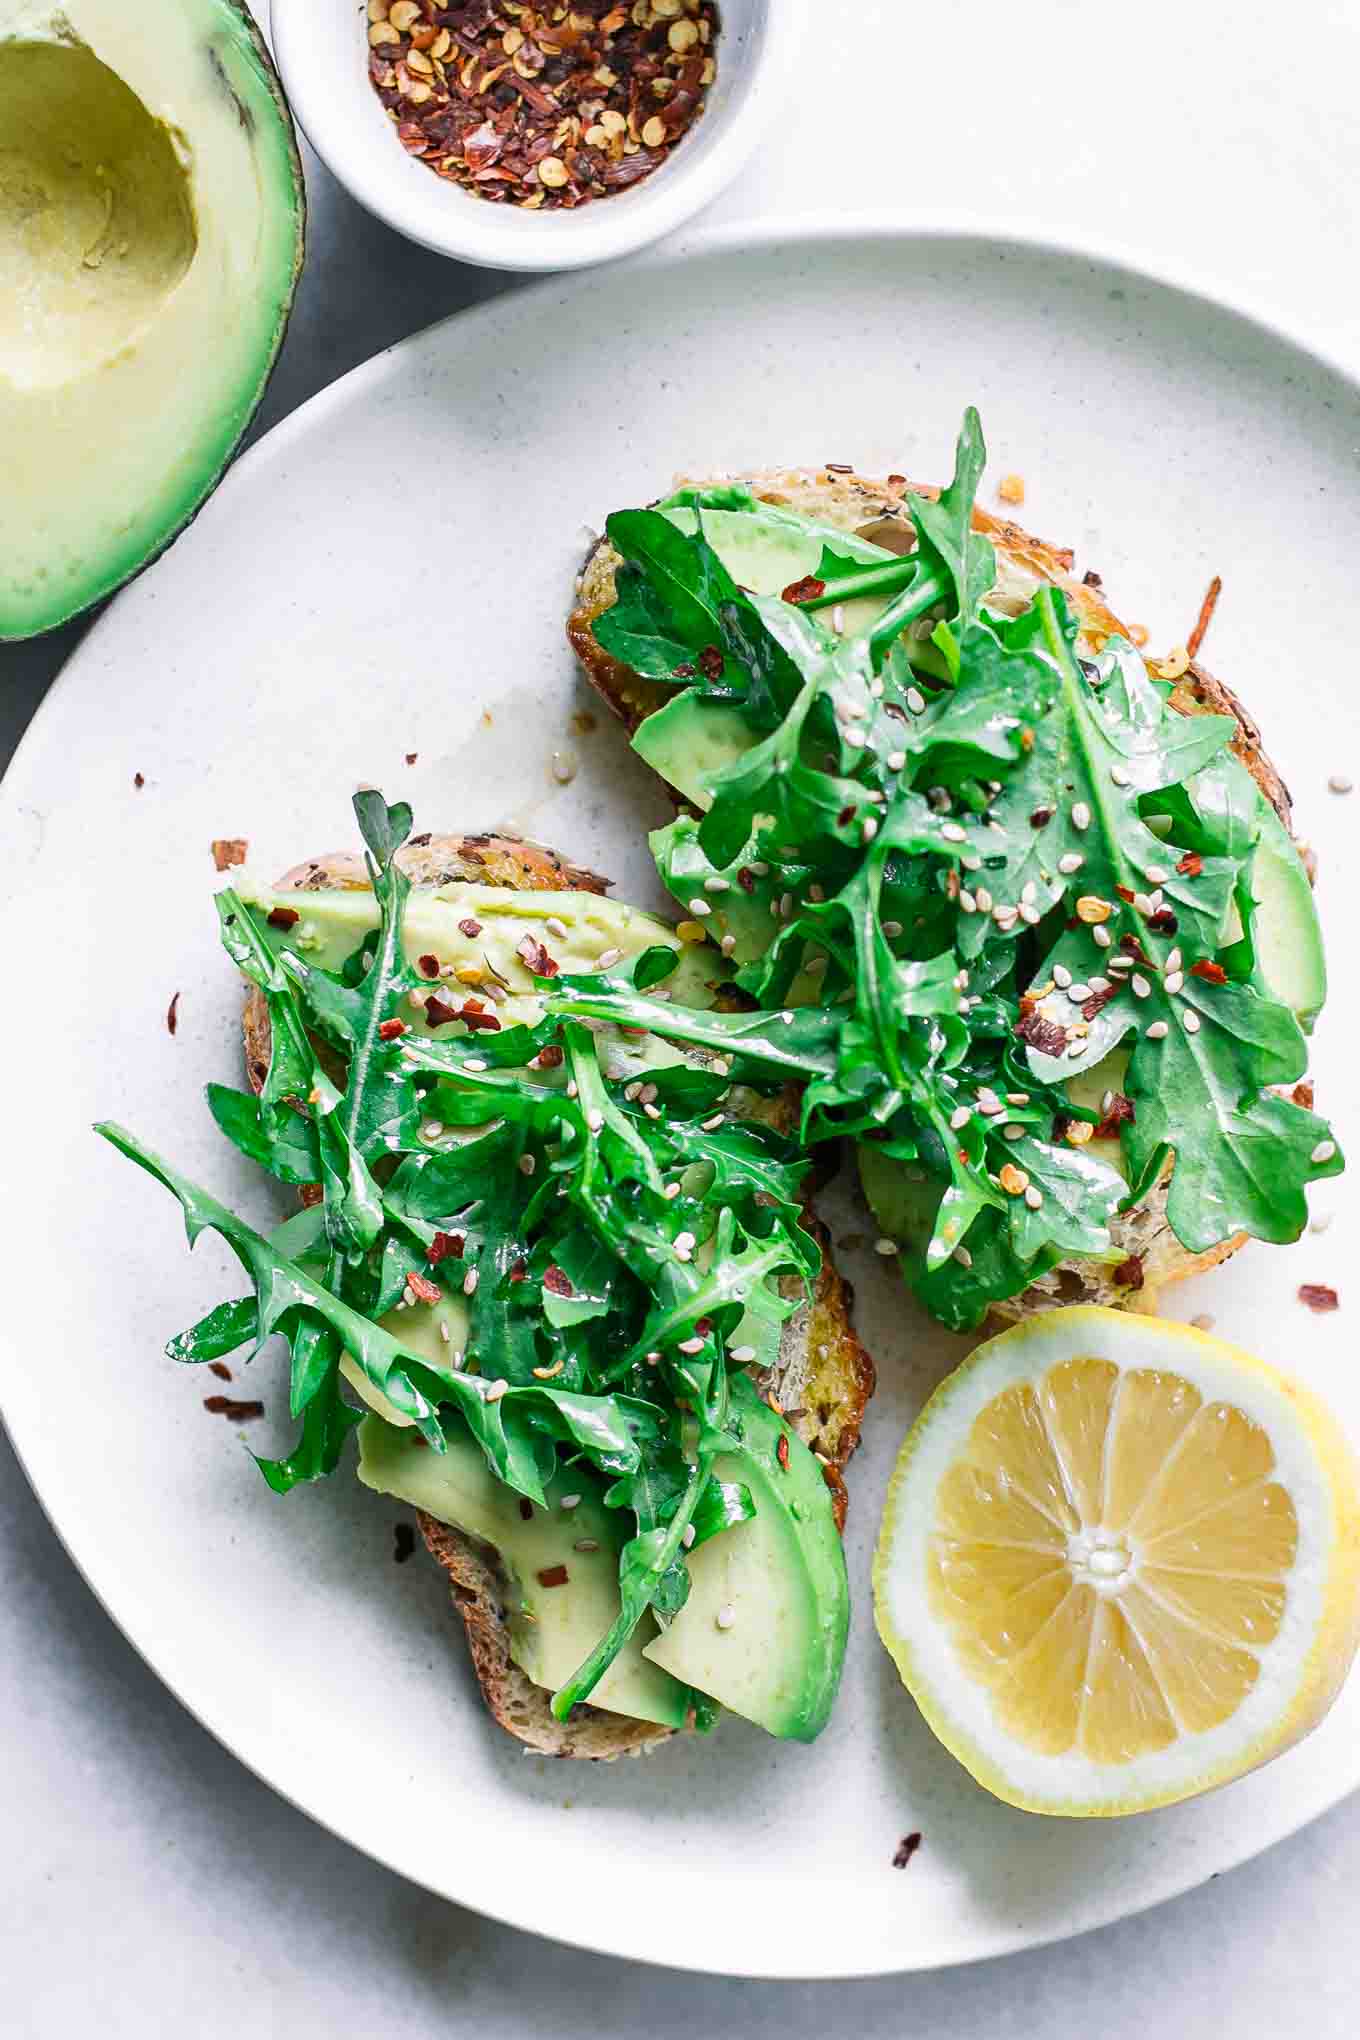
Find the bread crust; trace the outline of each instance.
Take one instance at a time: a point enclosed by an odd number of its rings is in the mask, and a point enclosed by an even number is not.
[[[1246,1241],[1243,1233],[1198,1256],[1181,1246],[1166,1221],[1166,1177],[1135,1208],[1116,1215],[1110,1226],[1118,1262],[1064,1261],[1017,1296],[992,1307],[994,1317],[1010,1322],[1063,1302],[1097,1303],[1145,1311],[1156,1310],[1159,1290],[1228,1259]],[[909,490],[934,498],[939,489],[896,477],[886,481],[819,469],[771,469],[747,476],[680,476],[675,486],[702,486],[742,480],[761,501],[795,510],[904,554],[914,542],[905,498]],[[1005,612],[1020,613],[1042,582],[1061,587],[1069,598],[1086,644],[1097,650],[1109,635],[1131,636],[1129,630],[1107,603],[1102,586],[1074,576],[1072,551],[1037,538],[1015,523],[975,506],[972,522],[996,547],[998,576],[992,599]],[[632,734],[644,718],[671,697],[674,690],[638,675],[603,650],[594,639],[593,623],[614,602],[620,557],[606,538],[595,543],[583,566],[566,633],[590,684]],[[1259,729],[1232,691],[1194,660],[1174,686],[1170,705],[1182,714],[1227,714],[1238,724],[1230,746],[1287,827],[1291,827],[1292,802],[1287,788],[1264,750]]]
[[[502,1728],[540,1755],[601,1761],[642,1753],[669,1739],[673,1730],[581,1703],[564,1724],[551,1715],[548,1692],[533,1683],[511,1657],[507,1609],[513,1587],[492,1548],[418,1509],[417,1516],[426,1546],[445,1571],[484,1701]],[[810,1298],[801,1302],[782,1328],[779,1365],[765,1372],[759,1383],[821,1463],[838,1529],[843,1529],[846,1510],[845,1466],[859,1443],[863,1412],[875,1384],[874,1364],[852,1326],[853,1293],[831,1260],[831,1237],[808,1205],[803,1218],[822,1250],[822,1268]],[[397,854],[397,861],[415,886],[433,888],[464,882],[523,890],[587,890],[603,896],[611,881],[563,859],[547,847],[505,833],[472,835],[444,834],[416,837]],[[343,850],[297,864],[279,880],[277,890],[369,889],[369,877],[361,854]],[[268,1071],[271,1032],[267,1003],[253,985],[244,996],[242,1027],[248,1081],[258,1093]],[[759,1106],[760,1117],[785,1125],[797,1107],[782,1095]],[[315,1201],[320,1192],[311,1185],[302,1192],[304,1202]]]

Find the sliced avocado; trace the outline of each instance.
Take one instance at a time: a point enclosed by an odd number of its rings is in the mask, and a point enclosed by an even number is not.
[[[244,7],[231,0],[0,0],[0,516],[0,640],[33,636],[82,611],[154,558],[189,520],[217,482],[256,409],[282,339],[302,259],[305,198],[292,124],[268,54]]]
[[[744,1376],[732,1381],[733,1426],[740,1429],[742,1452],[720,1457],[714,1466],[718,1478],[747,1484],[756,1505],[757,1515],[702,1544],[688,1556],[691,1588],[685,1605],[644,1652],[646,1659],[778,1737],[811,1741],[827,1723],[839,1683],[848,1626],[849,1600],[844,1554],[819,1464],[794,1432],[762,1402]],[[787,1466],[780,1464],[781,1439],[787,1446]]]
[[[702,811],[711,804],[707,777],[737,760],[753,747],[758,738],[737,707],[728,702],[710,701],[686,691],[645,719],[632,739],[634,751],[670,785]]]
[[[445,1453],[431,1451],[418,1435],[369,1416],[359,1425],[359,1479],[372,1490],[397,1497],[494,1548],[509,1585],[507,1612],[511,1657],[534,1683],[553,1692],[570,1678],[619,1614],[618,1557],[626,1518],[603,1504],[599,1484],[588,1469],[571,1468],[550,1482],[546,1510],[521,1498],[492,1475],[478,1447],[468,1435],[450,1435]],[[591,1704],[612,1712],[677,1728],[684,1725],[689,1699],[685,1686],[645,1659],[644,1647],[657,1630],[648,1615],[591,1693]]]
[[[1309,1032],[1326,999],[1326,971],[1322,935],[1311,883],[1294,842],[1271,805],[1263,800],[1260,831],[1251,869],[1251,933],[1255,950],[1255,978],[1267,995],[1292,1009],[1305,1030]]]
[[[683,943],[670,925],[621,901],[575,891],[523,891],[452,881],[442,888],[416,888],[409,896],[403,923],[403,950],[411,963],[432,955],[446,975],[430,986],[451,1004],[478,993],[478,980],[467,973],[495,974],[506,994],[493,1008],[502,1025],[533,1024],[543,1012],[531,972],[518,951],[526,936],[544,944],[564,974],[596,971],[610,950],[627,959],[660,944],[677,952],[680,960],[665,985],[676,1002],[700,1008],[709,1006],[727,967],[707,944]],[[259,886],[243,873],[236,888],[245,901],[267,914],[297,915],[284,929],[264,928],[268,940],[337,973],[381,922],[375,896],[366,888],[284,891]],[[642,1062],[677,1061],[680,1052],[651,1039],[616,1045],[616,1052]],[[409,1023],[415,1032],[431,1032],[425,1015],[412,1008]]]

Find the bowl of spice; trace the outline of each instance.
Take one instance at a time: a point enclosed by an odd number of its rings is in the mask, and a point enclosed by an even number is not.
[[[739,171],[781,102],[803,28],[805,0],[406,0],[272,0],[271,25],[277,60],[295,115],[321,158],[361,204],[411,239],[460,260],[509,270],[546,271],[583,266],[625,254],[670,232],[712,200]]]

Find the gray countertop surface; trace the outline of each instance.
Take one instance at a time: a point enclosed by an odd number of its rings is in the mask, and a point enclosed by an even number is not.
[[[357,2031],[393,2040],[446,2031],[482,2040],[521,2035],[859,2035],[1062,2036],[1099,2025],[1107,2040],[1234,2033],[1235,2040],[1352,2040],[1360,1975],[1353,1892],[1360,1887],[1360,1803],[1351,1799],[1295,1837],[1178,1901],[1077,1941],[966,1969],[856,1984],[764,1984],[684,1976],[572,1951],[496,1925],[418,1890],[335,1840],[243,1770],[161,1687],[76,1575],[0,1434],[0,1923],[1,2029],[21,2040],[183,2033],[202,2039]],[[1102,247],[1251,303],[1331,353],[1360,367],[1360,283],[1354,259],[1360,142],[1351,96],[1360,58],[1360,18],[1347,0],[1299,0],[1286,21],[1258,0],[1151,1],[1136,13],[1047,0],[1026,11],[974,0],[962,52],[959,9],[908,9],[901,0],[844,0],[795,105],[715,219],[855,207],[1014,225]],[[410,248],[361,211],[310,158],[310,259],[285,352],[256,429],[263,431],[339,374],[429,322],[514,285]],[[5,762],[81,631],[78,625],[35,644],[0,648],[0,763]]]

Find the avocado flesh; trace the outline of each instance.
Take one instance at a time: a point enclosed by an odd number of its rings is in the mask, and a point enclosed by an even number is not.
[[[59,6],[0,0],[0,554],[0,639],[27,637],[55,626],[110,592],[171,541],[214,486],[256,408],[282,338],[301,260],[305,200],[292,126],[262,42],[235,0],[69,0]]]
[[[1273,808],[1263,800],[1259,835],[1251,871],[1251,890],[1255,905],[1250,918],[1255,954],[1255,976],[1265,994],[1291,1007],[1305,1031],[1310,1031],[1326,997],[1326,969],[1321,930],[1311,884],[1295,844]]]
[[[590,1470],[570,1467],[546,1486],[547,1509],[530,1503],[493,1477],[471,1436],[450,1434],[443,1454],[430,1450],[416,1434],[399,1431],[372,1414],[359,1425],[358,1478],[373,1491],[396,1497],[494,1549],[508,1586],[505,1604],[512,1659],[535,1684],[554,1692],[574,1674],[619,1614],[618,1558],[626,1517],[605,1507]],[[684,1725],[689,1704],[687,1688],[644,1657],[644,1647],[656,1629],[648,1614],[591,1693],[590,1705],[676,1729]],[[566,1569],[566,1583],[546,1587],[539,1575]],[[571,1510],[562,1501],[580,1496]]]
[[[779,594],[787,585],[817,571],[824,543],[866,565],[887,564],[899,555],[852,534],[758,506],[750,511],[703,510],[702,533],[739,585],[757,594]],[[737,707],[684,693],[647,717],[634,735],[633,746],[639,756],[697,808],[709,807],[708,776],[741,757],[758,739]],[[840,606],[841,634],[850,637],[867,632],[893,597],[858,599]],[[693,507],[662,504],[663,514],[682,531],[695,532],[700,519]],[[834,629],[835,608],[817,612],[824,625]]]
[[[757,1514],[689,1552],[690,1591],[684,1606],[643,1652],[646,1659],[777,1737],[811,1742],[827,1723],[837,1692],[848,1630],[849,1598],[844,1554],[821,1469],[803,1442],[758,1396],[745,1376],[735,1376],[730,1387],[734,1426],[739,1426],[743,1450],[716,1460],[716,1477],[748,1486]],[[779,1465],[779,1439],[787,1440],[788,1468]]]

